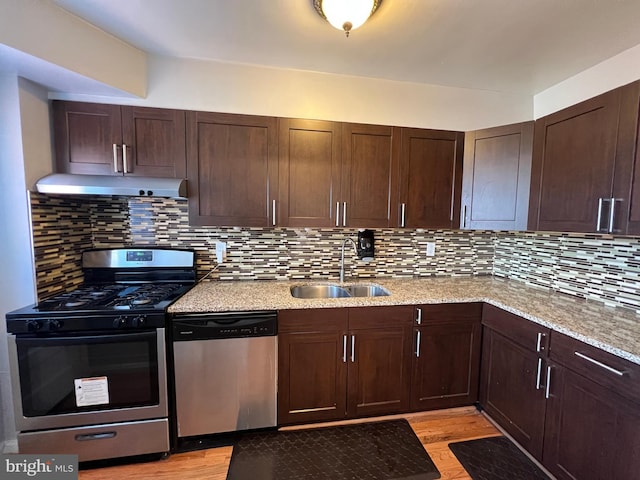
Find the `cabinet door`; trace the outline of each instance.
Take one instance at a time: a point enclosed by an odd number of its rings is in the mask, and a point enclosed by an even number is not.
[[[351,124],[343,124],[342,141],[343,168],[340,221],[341,226],[378,228],[396,226],[398,217],[397,202],[398,165],[400,141],[400,128],[386,126]]]
[[[543,440],[545,413],[545,399],[542,384],[542,372],[545,367],[544,361],[535,352],[527,350],[491,329],[484,328],[483,338],[480,392],[480,403],[490,416],[518,441],[521,445],[535,457],[541,460]]]
[[[198,112],[187,112],[187,160],[189,184],[189,221],[193,225],[242,226],[266,227],[275,225],[274,208],[277,197],[277,123],[275,118]]]
[[[332,122],[291,119],[279,119],[279,189],[278,224],[293,227],[307,226],[312,227],[327,227],[336,226],[340,191],[341,169],[341,131],[340,124]]]
[[[122,175],[121,149],[122,137],[120,106],[75,102],[53,101],[55,147],[57,172],[80,174]]]
[[[599,210],[599,200],[611,198],[615,161],[621,90],[617,89],[538,120],[535,125],[529,219],[529,229],[538,230],[591,232],[598,231],[597,222],[600,210],[601,227],[606,227],[610,205],[606,202]]]
[[[122,112],[123,143],[127,151],[123,155],[123,169],[126,174],[137,176],[146,176],[170,178],[186,178],[185,115],[185,111],[141,107],[123,106]]]
[[[408,411],[409,403],[411,352],[411,327],[389,327],[358,330],[351,330],[349,338],[348,379],[348,415],[352,417],[361,416],[384,415]]]
[[[453,228],[455,218],[459,218],[462,175],[463,133],[455,132],[403,128],[402,133],[402,145],[400,165],[400,187],[399,226],[413,228]]]
[[[347,309],[315,309],[313,310],[290,310],[278,312],[279,325],[278,346],[278,424],[305,423],[343,419],[346,414],[347,360]]]
[[[561,366],[556,365],[551,369],[550,397],[548,401],[543,464],[559,479],[594,479],[629,480],[637,478],[640,467],[640,405],[621,398],[615,393]]]
[[[626,233],[632,235],[640,235],[640,124],[639,120],[640,112],[640,80],[621,88],[621,105],[616,156],[616,166],[614,178],[614,187],[613,196],[616,200],[613,225],[615,233]]]
[[[470,405],[477,401],[479,376],[481,337],[481,304],[455,304],[453,305],[426,305],[420,307],[422,321],[421,326],[414,329],[414,340],[411,397],[411,410],[423,410]]]
[[[462,203],[461,228],[480,229],[526,230],[527,222],[534,122],[528,122],[465,133],[464,162],[464,170],[462,192]]]

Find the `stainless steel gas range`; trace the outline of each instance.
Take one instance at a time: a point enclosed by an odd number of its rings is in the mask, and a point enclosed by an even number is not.
[[[156,248],[91,249],[83,253],[82,261],[85,283],[74,291],[58,295],[6,315],[13,396],[19,451],[23,453],[54,454],[78,454],[80,461],[169,452],[169,441],[165,336],[166,308],[195,284],[194,251]]]

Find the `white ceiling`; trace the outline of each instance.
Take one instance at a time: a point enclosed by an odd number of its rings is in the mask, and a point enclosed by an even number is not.
[[[372,18],[348,38],[317,15],[310,0],[53,0],[56,4],[140,49],[153,54],[333,73],[524,94],[535,94],[598,63],[640,43],[640,0],[384,0]]]

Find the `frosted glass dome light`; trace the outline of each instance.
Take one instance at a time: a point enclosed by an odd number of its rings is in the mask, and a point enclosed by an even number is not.
[[[344,31],[347,38],[351,31],[356,29],[366,22],[366,21],[378,7],[382,0],[314,0],[314,6],[317,12],[333,26],[338,29]]]

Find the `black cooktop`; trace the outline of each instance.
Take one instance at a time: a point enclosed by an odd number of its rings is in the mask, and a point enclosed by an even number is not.
[[[82,265],[85,284],[71,291],[55,295],[32,305],[11,312],[6,315],[8,333],[46,334],[73,331],[120,330],[164,327],[166,308],[194,285],[196,273],[194,251],[152,247],[132,247],[128,248],[90,250],[83,252]]]

